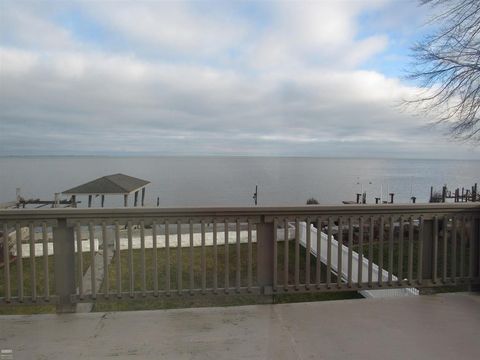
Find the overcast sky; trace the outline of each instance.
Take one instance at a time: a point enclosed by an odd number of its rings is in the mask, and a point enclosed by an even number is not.
[[[0,155],[272,155],[423,158],[480,158],[480,149],[467,144],[453,143],[442,130],[428,126],[430,119],[400,107],[399,102],[421,90],[403,79],[409,64],[409,47],[429,30],[424,25],[430,13],[413,0],[303,1],[194,1],[188,2],[168,1],[20,1],[0,0]]]

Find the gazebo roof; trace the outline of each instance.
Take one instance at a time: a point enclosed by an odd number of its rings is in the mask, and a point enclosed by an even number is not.
[[[151,182],[145,180],[118,173],[102,177],[62,192],[65,194],[127,194],[139,190]]]

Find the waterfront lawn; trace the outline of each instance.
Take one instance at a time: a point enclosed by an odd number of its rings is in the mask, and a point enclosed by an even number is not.
[[[6,304],[0,302],[0,315],[9,314],[26,314],[49,313],[55,313],[55,304],[32,305],[31,303],[25,304],[18,303]],[[45,283],[44,260],[43,256],[35,258],[35,267],[36,291],[38,299],[43,299],[45,292]],[[23,284],[23,293],[26,298],[32,296],[32,265],[31,258],[22,258]],[[10,262],[10,285],[12,297],[18,297],[18,270],[17,261]],[[49,254],[48,259],[49,289],[51,295],[55,295],[54,262],[54,256]],[[0,268],[0,297],[6,297],[6,285],[4,267]],[[84,273],[91,264],[91,258],[89,253],[83,253]]]
[[[381,257],[384,269],[390,272],[398,278],[408,279],[409,266],[409,256],[412,260],[412,284],[415,285],[418,275],[419,245],[418,240],[414,239],[410,251],[409,238],[403,240],[403,247],[400,243],[397,238],[393,243],[392,251],[387,240],[381,246],[378,242],[372,243],[373,262],[379,266]],[[445,279],[445,286],[435,287],[428,291],[433,292],[439,292],[462,291],[469,289],[464,284],[452,282],[451,278],[454,262],[457,278],[461,276],[461,266],[463,263],[463,274],[467,277],[469,263],[470,249],[466,243],[462,252],[459,240],[456,245],[455,258],[453,256],[453,242],[450,237],[445,245],[443,242],[438,244],[437,271],[437,278],[439,282]],[[362,247],[364,256],[368,258],[369,254],[369,245],[367,244]],[[401,250],[403,252],[401,275],[399,267]],[[354,251],[359,252],[360,246],[356,244],[351,247]],[[444,262],[444,253],[448,254]],[[462,263],[462,253],[464,257]],[[379,256],[382,252],[383,256]]]
[[[172,292],[171,296],[162,295],[157,298],[135,299],[110,300],[106,301],[99,298],[95,305],[94,311],[106,311],[156,309],[214,306],[234,306],[272,302],[272,296],[246,294],[230,296],[224,294],[199,296],[191,296],[187,294],[179,296],[175,293],[178,288],[177,277],[177,248],[170,248],[170,288]],[[330,300],[361,297],[357,292],[340,292],[338,293],[324,293],[308,294],[296,293],[277,295],[273,297],[273,303]],[[166,249],[156,249],[157,255],[159,290],[165,290],[167,278]],[[228,282],[230,287],[234,287],[236,283],[236,268],[237,262],[236,245],[232,244],[228,246]],[[226,248],[223,244],[217,247],[218,288],[225,287]],[[190,248],[182,248],[181,266],[182,274],[182,289],[188,289],[190,282],[189,266],[190,262]],[[202,251],[200,247],[194,247],[192,253],[194,275],[193,280],[194,288],[198,288],[201,284],[201,265]],[[207,273],[206,282],[206,288],[213,288],[214,248],[208,245],[205,249],[206,269]],[[141,268],[141,250],[133,250],[134,280],[134,291],[141,291],[142,287]],[[248,244],[240,244],[240,261],[241,287],[247,286]],[[146,273],[146,290],[153,290],[153,249],[145,249]],[[121,283],[122,291],[128,291],[129,287],[128,258],[128,251],[121,251]],[[294,284],[295,246],[295,241],[289,241],[288,272],[289,284]],[[283,243],[279,243],[278,250],[278,277],[279,285],[283,285],[284,263],[284,248]],[[115,256],[109,268],[109,292],[115,297],[116,286],[116,261]],[[305,282],[305,271],[306,249],[299,245],[299,263],[300,267],[299,278],[300,283]],[[256,244],[252,244],[252,281],[256,285]],[[311,283],[315,281],[316,258],[310,254],[310,275]],[[325,281],[326,268],[322,263],[322,281]],[[337,280],[332,273],[332,282]],[[103,284],[102,291],[106,290]]]

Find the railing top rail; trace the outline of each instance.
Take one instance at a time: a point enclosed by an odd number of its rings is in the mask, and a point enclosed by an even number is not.
[[[439,204],[398,204],[364,205],[351,204],[341,205],[314,205],[291,207],[293,206],[280,206],[270,207],[260,206],[238,207],[187,207],[179,208],[175,207],[165,208],[150,207],[126,208],[65,208],[43,209],[18,209],[0,210],[0,221],[10,221],[19,219],[26,220],[43,220],[63,218],[74,219],[91,219],[134,218],[220,218],[243,217],[256,217],[263,216],[267,219],[293,216],[298,217],[338,216],[365,215],[426,214],[431,215],[449,213],[467,213],[480,212],[480,205],[476,203],[441,203]]]

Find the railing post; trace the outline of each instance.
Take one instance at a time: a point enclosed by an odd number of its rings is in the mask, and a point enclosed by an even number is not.
[[[76,304],[72,302],[71,296],[75,293],[76,289],[75,284],[75,259],[74,236],[74,231],[73,227],[67,227],[66,219],[58,219],[58,226],[53,228],[54,263],[54,269],[55,289],[58,296],[57,313],[66,313],[75,312]]]
[[[273,251],[274,243],[274,227],[273,223],[263,223],[256,224],[257,240],[257,278],[258,284],[261,288],[264,295],[272,295],[273,279],[273,257],[274,249]]]

